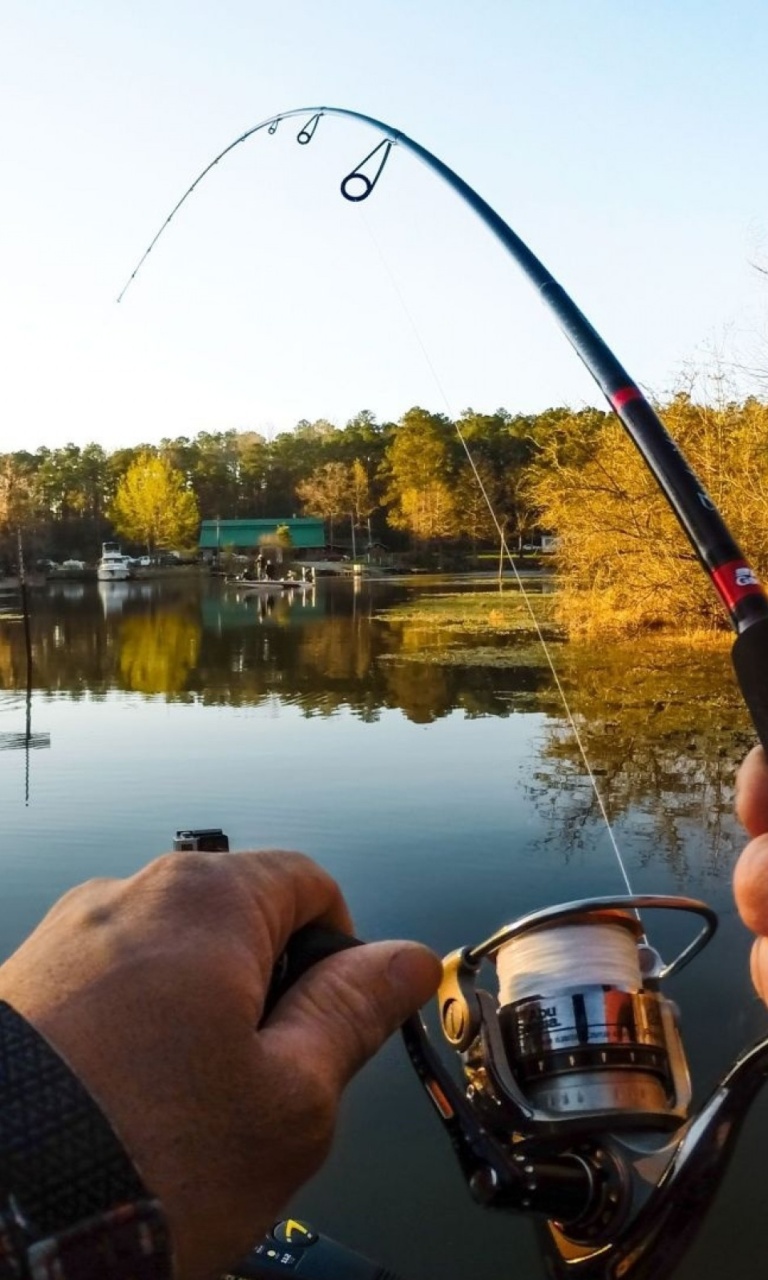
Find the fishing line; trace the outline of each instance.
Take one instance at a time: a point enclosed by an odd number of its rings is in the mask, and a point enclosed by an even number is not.
[[[627,869],[595,775],[592,769],[582,737],[532,602],[506,540],[505,534],[465,436],[415,320],[385,253],[363,210],[363,222],[386,275],[397,298],[454,427],[499,538],[502,550],[529,614],[556,688],[565,710],[567,720],[577,746],[586,774],[608,834],[609,841],[627,891],[631,895],[633,890]]]
[[[609,986],[628,992],[640,990],[642,982],[637,942],[629,928],[618,924],[592,922],[587,925],[578,924],[535,930],[517,937],[502,946],[495,957],[499,982],[499,1002],[504,1005],[536,996],[544,998],[561,994],[572,986]],[[575,958],[578,966],[575,973]]]

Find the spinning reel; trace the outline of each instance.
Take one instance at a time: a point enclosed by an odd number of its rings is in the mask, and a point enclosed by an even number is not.
[[[538,1215],[551,1274],[579,1273],[589,1280],[607,1277],[660,1277],[670,1271],[690,1242],[717,1187],[747,1108],[768,1071],[768,1040],[739,1058],[698,1114],[690,1116],[691,1088],[676,1006],[660,989],[664,980],[681,969],[708,943],[717,926],[717,916],[706,904],[682,897],[633,896],[584,900],[539,911],[506,926],[479,945],[454,952],[444,960],[444,976],[438,994],[439,1023],[445,1040],[460,1057],[463,1089],[434,1046],[420,1017],[411,1018],[402,1030],[410,1058],[447,1131],[472,1194],[481,1204]],[[647,941],[637,911],[651,908],[689,912],[701,917],[703,927],[690,944],[668,965]],[[477,985],[485,962],[495,967],[497,995]]]

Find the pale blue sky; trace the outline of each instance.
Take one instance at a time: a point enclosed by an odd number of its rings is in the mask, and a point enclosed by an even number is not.
[[[5,0],[0,10],[0,344],[0,450],[96,439],[108,447],[208,429],[283,430],[303,417],[344,421],[363,407],[393,418],[415,403],[457,414],[464,407],[534,411],[555,403],[600,403],[599,394],[515,267],[472,214],[415,160],[396,150],[372,199],[354,207],[339,198],[338,181],[376,142],[372,132],[327,118],[309,148],[298,148],[286,123],[274,138],[259,134],[216,168],[172,225],[120,306],[114,299],[155,230],[196,173],[228,142],[267,115],[304,104],[342,105],[381,118],[429,147],[478,189],[544,259],[640,383],[660,395],[674,385],[682,368],[713,346],[738,359],[761,358],[768,284],[749,264],[768,250],[768,5],[744,0],[473,0],[380,0],[250,0],[183,3],[179,0]]]

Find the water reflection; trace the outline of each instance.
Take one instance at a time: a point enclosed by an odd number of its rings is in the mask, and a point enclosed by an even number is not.
[[[151,582],[136,582],[124,580],[99,581],[96,586],[105,617],[122,613],[127,603],[151,600],[157,589]],[[84,601],[85,596],[85,586],[79,583],[81,592],[80,596],[72,596],[68,598]]]
[[[199,579],[189,582],[56,583],[33,598],[34,687],[75,698],[121,690],[170,701],[237,707],[257,706],[275,698],[299,708],[305,716],[329,716],[344,708],[362,721],[376,720],[386,709],[399,708],[409,721],[426,726],[459,710],[468,718],[540,712],[544,729],[529,775],[528,796],[547,813],[547,831],[574,855],[584,849],[601,817],[576,743],[541,653],[526,636],[486,636],[475,648],[440,627],[386,616],[387,605],[401,601],[408,589],[384,584],[325,583],[292,592],[249,591]],[[710,869],[729,859],[733,826],[723,817],[731,812],[734,768],[753,737],[732,677],[726,648],[696,653],[695,661],[681,648],[653,641],[586,649],[562,644],[556,647],[556,663],[611,822],[630,812],[643,815],[648,859],[660,854],[684,877],[691,824],[704,829]],[[26,667],[22,629],[9,623],[0,626],[0,681],[6,690],[26,687]]]
[[[716,874],[722,862],[729,867],[733,852],[733,781],[738,764],[754,741],[754,732],[735,683],[727,644],[691,654],[680,644],[647,639],[641,643],[604,646],[600,651],[575,645],[561,646],[558,653],[559,672],[608,818],[612,823],[631,811],[644,857],[649,860],[661,853],[682,883],[688,873],[692,830],[703,833],[707,871]],[[563,841],[572,856],[582,849],[593,821],[601,821],[594,789],[590,785],[575,735],[560,718],[558,704],[552,700],[552,712],[529,793],[547,809],[552,839]]]
[[[373,616],[406,593],[401,588],[331,583],[289,593],[252,592],[228,588],[215,582],[177,585],[170,581],[56,585],[34,597],[32,620],[36,687],[76,697],[120,688],[174,700],[253,706],[274,695],[300,706],[308,715],[327,714],[344,707],[367,720],[386,708],[399,707],[415,722],[429,723],[460,707],[469,715],[504,715],[515,709],[532,708],[547,678],[533,666],[511,670],[415,663],[411,660],[424,637],[406,624],[389,625]],[[8,628],[0,632],[0,680],[5,688],[19,688],[24,681],[24,657],[20,634]]]

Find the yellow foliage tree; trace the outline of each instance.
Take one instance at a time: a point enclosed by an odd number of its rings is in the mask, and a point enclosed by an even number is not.
[[[9,546],[15,548],[17,530],[29,531],[34,522],[40,507],[39,499],[34,482],[34,476],[10,454],[0,456],[0,540],[7,541]]]
[[[186,547],[194,541],[199,521],[198,505],[194,494],[188,489],[183,474],[171,465],[167,458],[144,451],[128,469],[118,486],[109,514],[116,531],[130,540],[143,543],[150,553],[157,548]]]
[[[392,528],[405,530],[418,541],[425,543],[454,537],[459,530],[454,491],[451,445],[453,441],[447,419],[416,407],[405,414],[386,452],[384,473],[388,482],[386,500],[392,504],[387,519]]]
[[[727,625],[720,602],[697,565],[695,555],[647,467],[617,420],[608,419],[596,438],[580,441],[577,415],[562,424],[563,434],[543,445],[532,479],[532,492],[540,510],[541,525],[558,533],[558,617],[570,633],[627,632],[649,629],[715,630]],[[682,393],[659,411],[666,425],[758,571],[768,568],[768,406],[754,399],[718,406],[700,405]]]
[[[296,492],[304,510],[310,514],[329,521],[330,528],[329,539],[333,543],[333,531],[334,521],[342,515],[350,512],[352,508],[352,499],[349,467],[344,462],[328,462],[319,466],[307,477],[296,485]]]

